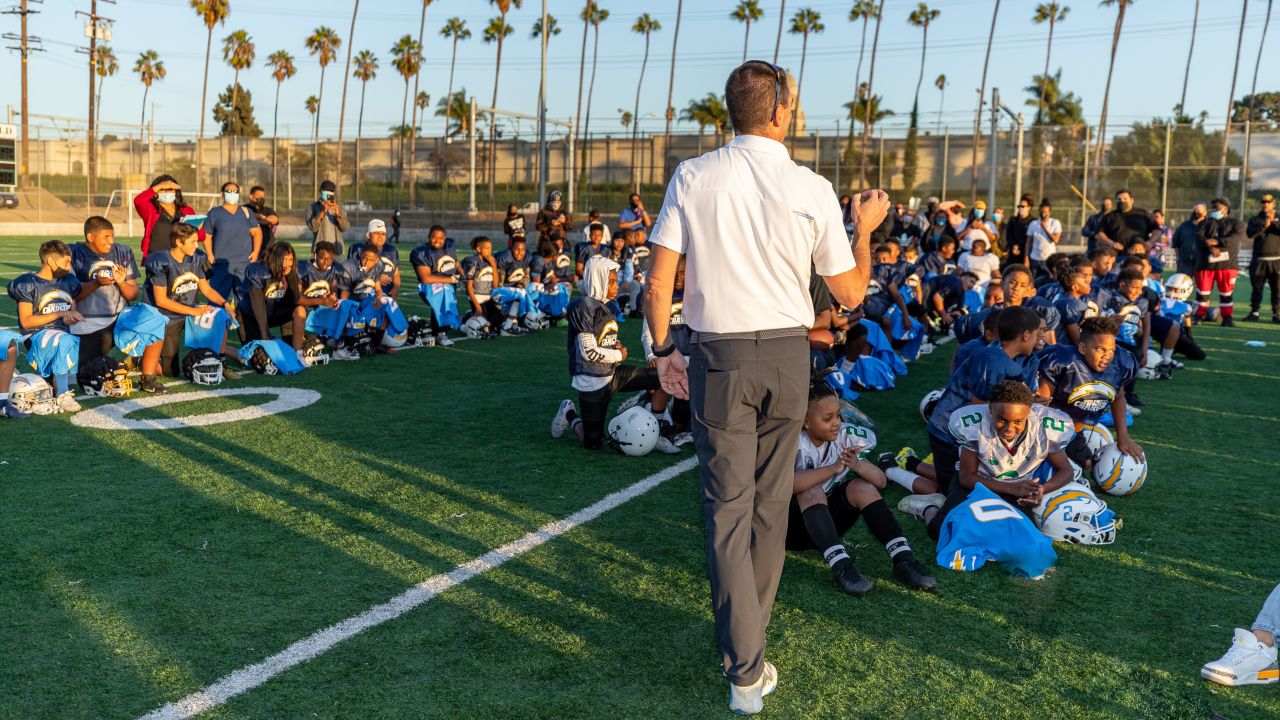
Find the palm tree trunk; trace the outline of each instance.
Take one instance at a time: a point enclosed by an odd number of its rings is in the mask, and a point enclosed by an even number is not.
[[[742,62],[745,63],[747,58],[749,41],[749,35],[751,22],[749,18],[748,18],[745,23],[743,54]]]
[[[201,149],[205,128],[205,115],[207,107],[207,88],[209,64],[211,54],[212,32],[213,26],[209,24],[208,29],[202,91],[202,101],[200,115],[200,129],[196,144],[196,178],[195,183],[197,192],[201,191],[203,181],[202,174],[203,160]]]
[[[490,208],[494,207],[495,199],[496,151],[495,147],[496,139],[496,114],[491,114],[489,120],[490,125],[489,136],[489,160],[488,197]],[[490,107],[496,108],[498,93],[504,34],[499,32],[497,42],[497,53],[495,65],[495,76],[492,100]],[[539,198],[537,202],[542,203],[545,199]],[[503,18],[505,22],[505,14]]]
[[[867,152],[870,139],[871,127],[871,100],[873,96],[873,84],[875,65],[878,48],[878,39],[885,0],[881,0],[876,13],[876,27],[873,37],[873,43],[865,101],[865,111],[859,161],[859,184],[864,188],[867,184]]]
[[[1181,115],[1186,115],[1185,100],[1188,84],[1195,42],[1198,26],[1198,15],[1200,4],[1200,0],[1195,0],[1195,5],[1192,30],[1182,88],[1181,96],[1178,107],[1178,113]]]
[[[1236,47],[1235,59],[1226,115],[1226,122],[1224,129],[1215,192],[1220,198],[1223,194],[1228,154],[1228,145],[1231,126],[1231,118],[1234,105],[1234,95],[1238,73],[1247,13],[1248,0],[1242,0],[1242,11]]]
[[[638,110],[642,85],[649,53],[649,45],[650,33],[646,30],[645,35],[646,42],[639,81],[637,85],[634,111],[632,117],[632,137],[630,158],[634,189],[633,192],[639,192],[640,181],[641,177],[636,162],[636,156],[638,137],[638,123],[639,119]]]
[[[807,31],[803,33],[802,46],[802,60],[799,75],[797,79],[797,88],[795,106],[797,117],[793,118],[791,125],[791,150],[794,151],[794,143],[796,135],[798,131],[798,115],[801,110],[800,102],[801,98],[801,92],[807,55],[807,41],[809,34]]]
[[[318,132],[319,117],[321,116],[324,82],[324,77],[326,68],[322,65],[321,70],[320,89],[317,98],[313,139],[314,137],[313,154],[313,195],[317,194],[320,182],[318,178],[318,158],[320,151]]]
[[[150,86],[150,84],[146,83],[144,91],[144,97],[142,103],[142,112],[140,122],[140,139],[145,132],[146,116],[146,104]]]
[[[1109,103],[1109,95],[1116,53],[1121,32],[1126,5],[1123,0],[1118,6],[1117,20],[1114,27],[1111,53],[1100,118],[1093,166],[1095,175],[1100,175],[1099,170],[1105,144],[1105,137],[1106,121]]]
[[[354,0],[353,11],[349,34],[347,42],[348,48],[343,78],[343,86],[340,109],[340,117],[336,161],[335,182],[341,189],[342,179],[342,168],[345,112],[348,84],[351,75],[350,70],[351,58],[354,42],[354,33],[360,0]]]
[[[1049,16],[1049,32],[1046,50],[1046,57],[1037,107],[1036,130],[1036,147],[1040,166],[1039,175],[1037,197],[1044,198],[1045,165],[1044,158],[1044,125],[1046,121],[1044,114],[1044,106],[1045,94],[1048,84],[1048,77],[1053,37],[1056,21],[1056,13]]]
[[[423,62],[419,63],[418,69],[414,76],[414,88],[413,95],[414,101],[412,105],[410,139],[408,160],[409,174],[409,204],[412,209],[416,199],[416,165],[415,167],[417,125],[419,120],[418,109],[418,101],[419,83]],[[426,10],[429,3],[424,0],[420,20],[420,30],[418,38],[418,51],[422,54],[423,48]]]
[[[455,33],[453,39],[448,89],[446,97],[446,125],[445,132],[447,137],[449,133],[449,124],[452,118],[453,106],[453,95],[452,91],[456,58],[456,51],[459,38]],[[441,208],[443,209],[445,201],[447,200],[448,178],[445,165],[441,161],[440,166],[441,188]],[[460,128],[465,125],[465,121],[460,120]]]
[[[579,81],[577,97],[577,104],[574,123],[574,132],[581,133],[582,105],[585,76],[585,59],[588,31],[590,27],[590,15],[588,12],[584,17],[584,21],[579,71]],[[575,159],[579,173],[583,165],[580,158],[585,157],[585,144],[580,144],[577,151],[579,157]],[[591,3],[588,2],[588,9]]]
[[[234,165],[235,124],[236,112],[236,108],[238,100],[238,75],[239,71],[237,68],[233,75],[233,88],[231,108],[228,116],[229,128],[229,141],[228,145],[229,159],[228,165]]]
[[[408,112],[408,101],[410,88],[409,83],[409,79],[406,75],[405,80],[405,85],[404,98],[402,104],[402,120],[397,133],[398,137],[397,147],[398,161],[398,173],[397,184],[399,188],[403,189],[404,173],[405,141],[404,134]]]
[[[273,130],[272,137],[273,141],[272,152],[272,198],[273,202],[278,201],[277,188],[278,144],[278,116],[279,94],[282,82],[278,79],[275,97],[273,119]]]
[[[582,143],[587,153],[588,161],[583,164],[587,180],[591,179],[588,165],[590,158],[590,139],[589,128],[598,55],[598,24],[593,24],[593,34],[592,71],[588,87],[587,102],[582,135]]]
[[[358,121],[356,143],[356,160],[354,170],[354,178],[356,190],[356,197],[359,201],[360,185],[360,169],[361,147],[363,116],[363,112],[365,104],[365,95],[367,87],[367,80],[362,80],[360,102],[360,108],[358,114]]]
[[[677,7],[677,16],[673,36],[672,56],[669,80],[667,100],[664,112],[666,119],[664,134],[663,152],[664,156],[663,169],[663,179],[667,177],[669,170],[667,160],[670,154],[669,149],[670,143],[671,127],[674,111],[672,104],[674,81],[679,33],[682,15],[683,0],[678,0]]]
[[[786,0],[782,0],[779,12],[779,21],[775,45],[775,49],[773,57],[773,64],[777,66],[784,22],[785,20],[785,10]]]
[[[990,56],[996,23],[1000,4],[1000,0],[996,0],[994,7],[985,56],[974,126],[972,148],[970,197],[971,201],[976,200],[978,171],[978,154],[981,141],[981,126],[982,112],[985,101],[985,85],[987,78]]]

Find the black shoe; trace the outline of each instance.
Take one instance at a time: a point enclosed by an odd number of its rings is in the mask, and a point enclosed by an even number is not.
[[[1145,403],[1136,393],[1126,393],[1126,404],[1132,407],[1139,408],[1144,407]]]
[[[1228,316],[1223,316],[1221,322],[1221,327],[1234,327],[1235,325],[1232,318]]]
[[[891,452],[884,452],[879,455],[876,462],[876,466],[883,471],[886,471],[891,468],[898,467],[895,453]]]
[[[841,559],[831,569],[835,581],[845,592],[856,597],[862,597],[874,587],[871,582],[862,575],[851,559]]]
[[[1252,311],[1242,319],[1247,322],[1256,322],[1260,321],[1260,315],[1258,311]]]
[[[139,383],[138,388],[142,392],[159,395],[163,395],[167,394],[167,388],[157,380],[156,376],[147,375],[143,375]]]
[[[912,588],[922,590],[933,590],[938,583],[916,559],[913,557],[906,560],[893,563],[892,578]]]

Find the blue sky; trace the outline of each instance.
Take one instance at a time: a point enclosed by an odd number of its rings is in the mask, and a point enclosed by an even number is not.
[[[104,120],[136,124],[144,87],[130,71],[139,52],[154,48],[166,63],[169,78],[154,87],[150,96],[157,104],[157,132],[169,138],[193,135],[198,125],[205,31],[185,0],[120,0],[118,5],[100,4],[100,12],[115,19],[113,42],[122,70],[104,83]],[[220,39],[236,29],[247,29],[257,46],[258,64],[240,80],[253,93],[258,122],[269,133],[275,83],[262,63],[273,50],[286,49],[296,56],[299,71],[280,91],[280,123],[301,137],[310,122],[302,102],[319,89],[320,67],[306,52],[302,40],[319,24],[329,25],[347,39],[351,0],[273,0],[257,3],[234,0],[227,24],[216,28],[209,97],[229,84],[233,73],[220,57]],[[1180,93],[1194,0],[1138,0],[1128,11],[1112,92],[1110,128],[1170,112]],[[641,128],[661,130],[677,0],[601,0],[612,16],[602,27],[592,130],[622,132],[617,108],[632,109],[644,42],[628,28],[640,12],[648,11],[664,25],[654,36],[640,102]],[[936,122],[940,95],[931,83],[940,72],[948,75],[943,121],[958,130],[972,122],[993,0],[939,0],[931,4],[942,13],[931,29],[921,107],[926,128]],[[30,112],[85,118],[87,63],[74,49],[84,43],[83,20],[73,14],[89,8],[88,0],[47,0],[30,19],[30,33],[43,37],[47,52],[32,54]],[[861,26],[847,21],[851,0],[788,1],[787,15],[804,6],[821,11],[826,31],[810,38],[802,93],[811,128],[833,128],[851,94]],[[744,27],[727,16],[737,0],[690,0],[685,3],[673,103],[679,109],[691,99],[722,88],[723,78],[741,59]],[[492,92],[494,47],[480,42],[483,26],[496,12],[486,0],[435,0],[427,10],[426,66],[421,80],[433,103],[446,93],[451,45],[437,34],[448,17],[462,17],[474,35],[459,46],[455,84],[486,102]],[[391,65],[389,49],[399,35],[417,33],[420,5],[417,0],[362,0],[354,48],[374,50],[383,67],[369,85],[365,114],[366,135],[378,134],[399,123],[404,87]],[[1083,98],[1086,116],[1096,121],[1101,104],[1115,10],[1066,0],[1072,11],[1056,32],[1052,68],[1063,68],[1063,86]],[[1203,3],[1187,105],[1193,111],[1208,110],[1211,121],[1220,123],[1225,113],[1241,4],[1232,0]],[[1021,103],[1031,76],[1043,68],[1046,27],[1031,23],[1035,1],[1006,0],[1002,3],[988,84]],[[915,2],[888,0],[881,35],[875,90],[905,123],[919,66],[920,32],[905,21]],[[508,15],[515,32],[505,45],[499,101],[501,107],[533,113],[537,97],[539,48],[529,31],[541,8],[537,0]],[[579,0],[550,0],[550,13],[557,16],[564,32],[552,38],[549,51],[549,113],[564,118],[575,112],[582,31]],[[779,0],[761,0],[766,16],[750,30],[750,56],[771,59],[777,30]],[[336,136],[345,45],[337,63],[327,69],[321,135]],[[1266,3],[1253,2],[1246,34],[1237,98],[1248,91]],[[9,52],[0,79],[0,95],[16,108],[19,100],[18,54]],[[801,38],[784,32],[780,62],[797,73],[800,65]],[[349,92],[346,135],[353,136],[360,84],[352,80]],[[1264,56],[1259,90],[1269,89],[1266,70],[1280,51],[1274,43]],[[5,32],[17,32],[17,16],[0,16]],[[440,133],[443,121],[430,117],[425,133]]]

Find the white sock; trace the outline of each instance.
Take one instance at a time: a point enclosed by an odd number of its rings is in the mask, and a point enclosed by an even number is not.
[[[845,559],[850,559],[848,553],[843,545],[838,544],[830,547],[823,551],[823,557],[831,568],[838,562]]]
[[[840,360],[837,366],[838,370],[844,373],[850,373],[854,370],[855,363],[847,358],[845,358]]]
[[[898,467],[891,467],[885,471],[887,479],[903,487],[909,492],[913,492],[913,488],[914,482],[917,476],[916,474]]]
[[[1162,348],[1161,353],[1162,361],[1165,363],[1171,362],[1174,350],[1173,348]]]
[[[1,393],[0,394],[0,402],[7,401],[9,398],[9,393],[7,392],[3,392]]]

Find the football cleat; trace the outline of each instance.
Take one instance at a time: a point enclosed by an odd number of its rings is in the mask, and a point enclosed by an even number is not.
[[[896,580],[914,589],[929,591],[936,587],[937,582],[919,561],[913,557],[906,560],[893,562],[892,577]]]
[[[898,510],[911,515],[923,521],[926,508],[930,507],[941,508],[945,502],[946,496],[941,493],[936,493],[928,495],[907,495],[898,503]]]
[[[862,597],[873,588],[872,582],[863,576],[851,558],[846,557],[836,562],[831,568],[832,575],[838,586],[848,594],[857,597]]]
[[[501,327],[499,335],[503,337],[508,337],[525,335],[529,332],[526,328],[522,327],[512,318],[508,318]]]
[[[1206,679],[1223,685],[1232,686],[1255,684],[1272,684],[1280,680],[1280,667],[1277,663],[1277,650],[1276,646],[1268,647],[1251,632],[1238,628],[1234,632],[1233,644],[1222,657],[1215,661],[1205,664],[1201,669],[1201,676]]]
[[[1245,316],[1243,320],[1247,322],[1260,322],[1260,313],[1256,311],[1252,311]]]
[[[895,458],[894,453],[886,451],[887,452],[880,453],[876,461],[876,466],[883,471],[887,471],[888,469],[898,467],[897,462]]]
[[[657,439],[655,447],[656,450],[665,454],[680,454],[680,448],[671,440],[665,437],[660,434]]]
[[[138,386],[138,390],[145,393],[159,395],[167,394],[167,389],[154,375],[143,375]]]
[[[113,358],[102,356],[91,360],[82,365],[77,374],[77,383],[90,397],[127,397],[133,390],[133,383],[128,376],[128,370],[124,364]]]
[[[625,412],[633,407],[639,406],[648,399],[648,391],[641,391],[623,401],[618,410],[618,414]]]
[[[455,343],[444,331],[440,331],[435,337],[435,345],[438,347],[452,347]]]
[[[70,389],[55,398],[55,402],[59,412],[68,412],[73,413],[78,412],[82,409],[78,402],[74,399],[74,394]]]
[[[551,423],[551,436],[554,438],[562,438],[569,426],[570,422],[567,414],[575,409],[574,403],[568,399],[564,399],[560,404],[556,414]]]
[[[895,455],[895,462],[899,468],[906,470],[907,460],[917,456],[914,449],[908,446],[909,447],[904,447]]]
[[[426,341],[432,339],[429,322],[420,317],[415,315],[408,319],[406,332],[407,340],[406,345],[410,347],[426,347],[433,346],[435,342],[427,343]]]

